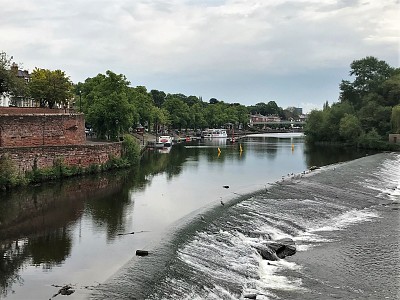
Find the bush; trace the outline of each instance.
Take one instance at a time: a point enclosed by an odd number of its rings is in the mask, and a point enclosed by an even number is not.
[[[123,146],[123,153],[122,157],[127,160],[127,162],[131,165],[135,165],[139,162],[140,154],[140,147],[139,145],[133,136],[128,134],[125,134],[122,146]]]
[[[375,128],[374,128],[367,133],[364,133],[359,137],[358,142],[358,146],[363,148],[372,149],[385,149],[386,144],[382,141],[381,136],[380,136]]]
[[[18,184],[20,180],[15,166],[9,155],[5,154],[1,156],[0,157],[0,189],[8,189]]]

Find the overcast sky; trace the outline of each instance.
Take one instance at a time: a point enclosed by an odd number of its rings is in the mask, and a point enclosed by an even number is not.
[[[0,51],[4,51],[31,72],[36,67],[53,70],[62,69],[76,83],[110,70],[125,75],[133,86],[144,85],[148,90],[155,89],[170,93],[200,96],[206,101],[213,97],[229,103],[237,102],[248,105],[275,100],[280,107],[296,106],[308,111],[313,108],[321,109],[325,101],[336,102],[339,95],[339,85],[342,79],[348,79],[351,62],[372,55],[394,67],[399,67],[399,33],[400,29],[399,0],[295,0],[289,1],[273,0],[152,0],[2,0],[0,15]]]

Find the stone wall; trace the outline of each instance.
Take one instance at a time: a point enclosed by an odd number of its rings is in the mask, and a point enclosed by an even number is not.
[[[400,134],[389,134],[389,142],[391,143],[400,144]]]
[[[32,108],[23,109],[19,108],[0,108],[0,147],[27,147],[53,145],[74,145],[85,144],[86,138],[84,128],[84,115],[80,113],[69,113],[63,110]]]
[[[55,161],[61,159],[66,166],[75,166],[88,167],[95,164],[100,165],[106,163],[109,159],[110,155],[117,158],[120,158],[122,153],[122,142],[118,142],[116,143],[105,143],[77,145],[57,146],[46,146],[24,147],[14,147],[0,148],[0,156],[7,155],[11,158],[21,175],[26,171],[31,171],[33,167],[36,163],[37,168],[41,169],[53,166]]]

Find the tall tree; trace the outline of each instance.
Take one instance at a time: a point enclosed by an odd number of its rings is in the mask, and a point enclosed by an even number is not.
[[[11,68],[11,64],[12,56],[11,58],[4,52],[0,52],[0,94],[10,92],[13,84],[12,80],[12,76],[10,68]]]
[[[183,128],[187,128],[188,125],[190,121],[190,111],[189,107],[181,98],[176,96],[177,95],[167,95],[167,98],[163,105],[163,108],[167,110],[169,112],[171,120],[171,125],[175,128],[181,129]]]
[[[154,104],[158,107],[161,108],[165,100],[166,96],[165,92],[156,90],[151,90],[150,93],[153,99]]]
[[[30,92],[32,98],[39,102],[41,107],[49,106],[47,107],[52,108],[57,104],[62,106],[67,104],[72,97],[72,91],[73,87],[72,83],[69,78],[64,72],[60,70],[56,70],[52,71],[47,69],[43,69],[35,68],[31,75],[31,79],[28,84]]]
[[[357,110],[362,104],[363,97],[369,93],[378,92],[384,82],[393,75],[395,74],[395,69],[391,67],[384,61],[379,60],[376,58],[368,55],[366,58],[353,61],[350,66],[351,68],[349,75],[355,77],[354,81],[352,82],[343,79],[340,88],[341,92],[340,97],[341,101],[348,101],[354,105]]]
[[[115,73],[108,70],[105,75],[100,73],[95,77],[86,79],[84,83],[80,84],[84,98],[84,110],[87,115],[87,120],[93,127],[101,139],[107,136],[111,139],[117,139],[119,135],[127,131],[132,126],[137,115],[135,107],[131,102],[130,97],[129,82],[124,75]]]

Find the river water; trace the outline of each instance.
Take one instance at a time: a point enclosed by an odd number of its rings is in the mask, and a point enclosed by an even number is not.
[[[399,299],[400,255],[399,247],[400,217],[400,153],[375,154],[346,149],[321,147],[308,148],[301,137],[290,135],[259,135],[245,138],[239,143],[232,145],[220,140],[195,142],[174,146],[169,153],[146,152],[139,169],[76,179],[19,190],[9,194],[0,194],[0,299],[50,299],[62,285],[71,284],[75,292],[67,299],[243,299],[245,295],[257,295],[257,299]],[[278,261],[270,262],[261,259],[253,247],[268,238],[277,239],[290,236],[296,243],[297,254]],[[137,249],[150,251],[147,257],[134,256]],[[306,171],[312,166],[323,167],[312,172]]]

